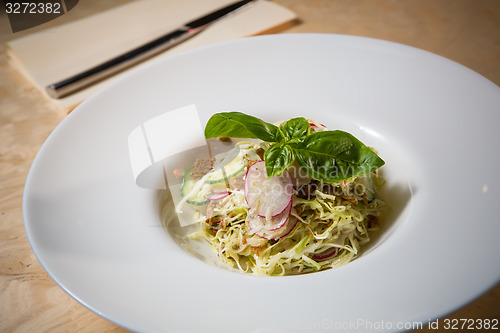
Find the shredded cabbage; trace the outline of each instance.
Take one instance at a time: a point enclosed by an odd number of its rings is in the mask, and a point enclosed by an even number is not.
[[[279,239],[269,240],[259,236],[250,229],[246,221],[251,211],[246,202],[243,188],[235,186],[224,199],[211,202],[198,213],[197,220],[201,226],[201,230],[190,235],[191,238],[204,238],[212,245],[222,262],[243,272],[259,275],[289,275],[315,272],[344,265],[358,256],[362,246],[370,242],[370,233],[378,228],[378,221],[386,205],[379,195],[379,188],[385,183],[378,171],[339,183],[325,184],[307,179],[295,184],[291,215],[297,219],[297,223],[288,234]],[[261,159],[256,151],[267,148],[265,143],[242,142],[237,144],[235,149],[239,149],[239,155],[243,156],[244,170],[226,181],[243,183],[246,167]],[[205,182],[210,173],[198,180],[191,192],[200,192],[207,193],[213,185]],[[300,192],[301,186],[314,184],[306,198]]]

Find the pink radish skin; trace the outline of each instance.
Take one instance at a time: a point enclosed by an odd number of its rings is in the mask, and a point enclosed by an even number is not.
[[[267,230],[261,227],[260,230],[255,230],[259,228],[256,226],[252,227],[252,223],[253,219],[249,219],[248,222],[251,229],[259,236],[266,239],[271,240],[276,240],[284,237],[292,231],[296,225],[298,220],[295,216],[290,215],[283,227],[279,229],[273,231]]]
[[[271,231],[273,231],[279,229],[284,226],[288,219],[289,219],[292,208],[292,202],[291,200],[288,206],[282,213],[271,219],[274,223],[269,223],[270,221],[265,218],[261,217],[259,217],[264,219],[266,224],[270,227],[267,228]]]
[[[332,248],[334,249],[327,250],[319,254],[315,254],[312,258],[312,259],[317,260],[323,260],[327,259],[337,253],[338,249],[339,248]]]
[[[205,198],[212,201],[220,200],[228,196],[229,196],[230,193],[227,191],[214,191],[209,194],[205,195]]]
[[[257,215],[249,215],[248,219],[250,228],[255,230],[264,229],[267,231],[273,231],[282,228],[288,220],[292,208],[292,204],[290,203],[286,210],[277,216],[269,219],[264,218]]]
[[[251,165],[246,172],[245,181],[245,198],[252,213],[260,216],[269,218],[278,216],[286,210],[291,203],[293,198],[293,182],[290,173],[286,170],[281,174],[268,179],[264,161],[260,161]]]

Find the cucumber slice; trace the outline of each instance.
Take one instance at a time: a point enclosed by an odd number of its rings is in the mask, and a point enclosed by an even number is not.
[[[245,162],[242,156],[238,155],[235,159],[228,163],[223,167],[226,175],[225,178],[221,168],[214,171],[213,170],[206,180],[206,183],[213,184],[225,181],[226,177],[229,178],[233,177],[237,175],[243,171],[245,166]]]
[[[181,193],[182,197],[186,197],[190,193],[193,188],[196,182],[197,181],[192,178],[191,173],[195,167],[191,167],[185,171],[183,175],[183,179],[181,189]],[[186,201],[187,203],[200,206],[207,204],[207,203],[211,201],[203,196],[201,196],[198,192],[196,195],[189,197]]]

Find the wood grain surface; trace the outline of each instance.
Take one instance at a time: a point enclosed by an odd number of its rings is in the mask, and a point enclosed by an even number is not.
[[[7,41],[41,29],[66,23],[127,2],[123,0],[84,0],[67,14],[42,26],[17,33],[11,33],[5,13],[0,14],[0,332],[128,332],[95,314],[78,303],[55,284],[43,269],[32,252],[24,231],[22,212],[22,199],[24,184],[31,164],[38,150],[50,133],[66,115],[65,111],[58,108],[31,86],[29,82],[7,64],[5,45]],[[306,32],[336,33],[372,37],[402,43],[430,51],[458,62],[476,71],[500,86],[500,1],[496,0],[274,0],[299,14],[300,22],[279,33]],[[470,304],[451,314],[447,318],[482,319],[500,319],[500,284]],[[418,331],[435,332],[430,327]]]

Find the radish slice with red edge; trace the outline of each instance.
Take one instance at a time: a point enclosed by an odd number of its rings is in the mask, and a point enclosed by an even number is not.
[[[321,253],[313,255],[312,259],[320,261],[320,260],[324,260],[329,258],[338,252],[339,249],[334,247],[335,248],[329,249]]]
[[[273,231],[279,229],[283,227],[287,221],[290,215],[292,207],[292,203],[291,202],[287,208],[280,214],[274,217],[267,219],[263,217],[256,215],[248,215],[249,227],[253,230],[259,230],[263,229],[267,231]]]
[[[220,200],[228,196],[229,196],[230,193],[227,191],[213,191],[205,195],[205,198],[210,200],[213,201]]]
[[[273,217],[269,219],[263,217],[259,217],[265,220],[267,230],[273,231],[279,229],[283,227],[287,221],[289,219],[292,208],[292,202],[291,200],[287,208],[281,213],[275,217]]]
[[[251,165],[248,169],[245,178],[245,198],[252,214],[268,218],[275,217],[284,212],[288,207],[292,201],[293,191],[293,184],[291,176],[287,170],[280,174],[271,178],[268,178],[264,161],[260,161]]]
[[[255,234],[263,238],[270,240],[276,240],[284,237],[292,231],[296,225],[298,220],[295,216],[289,215],[288,219],[287,219],[285,224],[281,228],[274,230],[267,230],[264,225],[259,224],[263,218],[256,216],[249,216],[247,220],[249,226]]]

